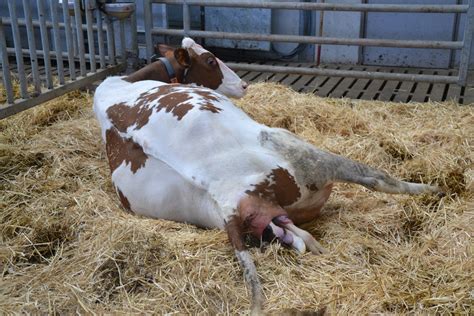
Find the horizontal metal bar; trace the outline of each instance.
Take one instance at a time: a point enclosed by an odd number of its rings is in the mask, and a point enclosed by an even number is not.
[[[326,3],[291,2],[248,1],[228,0],[224,1],[204,0],[152,0],[153,3],[170,4],[181,4],[205,6],[222,7],[254,8],[275,9],[313,10],[326,11],[348,11],[371,12],[406,12],[429,13],[463,13],[468,11],[468,5],[419,5],[375,4],[348,4]]]
[[[7,17],[2,17],[4,25],[11,25],[12,21],[11,22],[11,18]],[[26,26],[26,20],[22,18],[17,19],[19,27],[20,26]],[[53,28],[53,23],[49,21],[46,21],[46,26],[49,30]],[[41,23],[37,20],[33,20],[33,26],[39,28]],[[63,22],[59,22],[58,25],[60,29],[64,29],[65,28],[65,24]],[[87,30],[87,26],[86,24],[82,24],[82,28],[85,32]],[[97,26],[93,24],[93,30],[97,30]],[[103,30],[105,30],[105,27],[103,27]]]
[[[50,90],[45,91],[35,98],[27,99],[21,99],[15,100],[13,104],[9,104],[0,107],[0,119],[2,119],[25,110],[62,95],[66,93],[80,88],[87,84],[103,79],[110,75],[116,74],[126,69],[126,63],[120,63],[120,64],[102,69],[84,77],[79,77],[74,81],[67,81],[66,84],[62,85]]]
[[[387,80],[406,81],[440,83],[457,83],[459,77],[455,76],[429,75],[412,74],[392,73],[361,71],[341,70],[322,68],[293,67],[281,66],[274,66],[250,64],[230,63],[226,63],[227,66],[236,71],[238,70],[249,71],[282,73],[289,74],[312,75],[355,78],[368,79],[378,79]]]
[[[447,49],[461,49],[464,43],[460,41],[436,41],[414,40],[369,39],[361,38],[354,39],[350,38],[317,37],[315,36],[299,36],[293,35],[271,34],[243,33],[218,32],[212,31],[202,31],[192,30],[185,32],[184,30],[176,29],[152,28],[152,34],[165,35],[198,37],[207,38],[229,39],[240,40],[251,40],[277,42],[305,43],[310,44],[344,45],[389,47],[422,48]]]
[[[14,48],[9,47],[7,48],[7,52],[9,55],[13,55],[15,51]],[[30,50],[28,49],[22,49],[22,54],[26,56],[29,56],[30,52]],[[36,50],[37,55],[42,56],[45,54],[43,50]],[[56,56],[55,52],[51,52],[51,50],[49,53],[50,57],[56,57]],[[68,57],[68,53],[64,52],[62,52],[62,57]],[[86,59],[89,59],[90,57],[88,53],[86,53],[85,56]],[[79,61],[79,57],[77,55],[75,58],[75,61]],[[95,56],[96,58],[100,58],[100,56],[96,54]],[[108,56],[106,56],[105,59],[108,60]]]

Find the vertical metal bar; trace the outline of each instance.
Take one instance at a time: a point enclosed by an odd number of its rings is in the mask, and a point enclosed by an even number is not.
[[[190,10],[189,6],[185,0],[183,3],[183,28],[185,36],[187,36],[190,30]]]
[[[0,18],[0,55],[2,67],[3,79],[3,83],[6,91],[7,103],[12,104],[14,99],[11,76],[9,68],[8,56],[6,46],[5,34],[4,33],[2,18]]]
[[[40,26],[40,30],[42,43],[42,47],[44,54],[43,56],[44,60],[46,75],[46,84],[48,89],[53,89],[53,82],[51,69],[50,52],[48,33],[46,22],[44,0],[37,0],[37,4]]]
[[[62,49],[60,40],[60,36],[58,16],[57,10],[58,8],[58,0],[50,0],[50,6],[53,26],[54,46],[56,53],[56,59],[58,71],[59,82],[62,86],[65,82],[64,75],[64,70],[62,53]]]
[[[151,61],[151,57],[153,54],[152,33],[151,31],[153,27],[152,14],[152,2],[149,0],[145,0],[144,3],[144,22],[145,30],[146,50],[146,54],[147,62],[150,63]]]
[[[96,70],[95,48],[95,45],[93,29],[93,23],[92,14],[93,6],[90,0],[85,0],[85,12],[86,16],[87,32],[88,43],[89,53],[90,66],[91,72],[95,72]]]
[[[461,57],[459,67],[458,85],[465,86],[467,82],[467,77],[472,46],[474,31],[474,0],[469,0],[469,8],[466,16],[466,20],[463,41],[463,48],[461,52]]]
[[[101,11],[97,9],[96,12],[97,33],[98,35],[98,44],[100,59],[100,68],[104,68],[106,67],[105,62],[104,39],[103,32],[103,28]]]
[[[137,11],[135,6],[135,10],[132,14],[130,18],[130,22],[131,40],[131,51],[132,53],[133,63],[135,66],[138,56],[138,50],[137,31],[137,18],[136,13]]]
[[[108,51],[109,65],[114,65],[115,63],[115,49],[114,30],[113,23],[111,17],[106,16],[106,21],[107,45]]]
[[[75,16],[76,30],[78,49],[80,64],[80,75],[84,77],[85,75],[86,77],[86,68],[84,41],[83,33],[82,28],[82,21],[80,5],[80,0],[75,0],[74,3],[74,12]]]
[[[319,11],[319,22],[318,37],[323,37],[324,25],[324,15],[325,11]],[[316,65],[319,66],[321,62],[322,44],[318,44],[317,48]],[[321,3],[324,3],[324,0],[321,0]]]
[[[16,1],[9,0],[8,4],[11,20],[11,25],[13,36],[17,64],[18,74],[20,82],[20,94],[23,99],[27,99],[28,97],[26,76],[25,75],[21,43],[17,18],[16,9]]]
[[[68,57],[69,74],[71,80],[75,80],[76,76],[75,72],[74,49],[73,40],[74,38],[72,32],[71,34],[71,29],[69,13],[68,2],[67,0],[63,0],[62,2],[63,16],[65,28],[66,41]],[[27,1],[29,0],[25,0],[23,1]]]
[[[41,91],[41,80],[39,74],[38,62],[37,58],[36,45],[34,30],[32,21],[32,17],[30,4],[30,0],[23,0],[23,6],[25,17],[28,41],[28,45],[30,56],[30,60],[32,68],[33,81],[35,90],[39,94]]]
[[[121,59],[124,63],[127,59],[125,37],[125,21],[122,19],[120,19],[119,22],[120,40],[120,51]]]
[[[454,13],[454,16],[452,28],[452,33],[451,40],[454,41],[458,41],[460,24],[460,13]],[[453,49],[450,49],[449,54],[449,61],[448,68],[454,68],[455,66],[455,61],[457,53],[457,50]],[[456,0],[456,5],[461,5],[463,1],[464,0]]]
[[[75,20],[74,18],[71,19],[72,29],[72,36],[73,54],[74,56],[78,56],[78,52],[77,37],[76,32],[77,34],[77,29],[76,25]]]

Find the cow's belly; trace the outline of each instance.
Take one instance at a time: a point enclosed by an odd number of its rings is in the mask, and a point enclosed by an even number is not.
[[[124,163],[113,172],[112,177],[113,182],[125,207],[130,209],[134,213],[150,217],[189,223],[200,227],[215,228],[223,228],[224,224],[223,220],[220,216],[214,201],[210,198],[206,191],[193,185],[186,180],[174,170],[164,163],[156,159],[150,157],[146,162],[145,166],[133,173],[128,165]]]
[[[319,190],[315,192],[310,192],[309,196],[292,207],[285,208],[291,220],[296,224],[301,224],[309,222],[315,219],[319,215],[322,208],[328,199],[332,191],[333,184],[329,183]]]

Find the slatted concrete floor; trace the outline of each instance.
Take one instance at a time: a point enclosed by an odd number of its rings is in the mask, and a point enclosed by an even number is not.
[[[397,81],[362,79],[306,75],[278,74],[267,72],[260,72],[238,71],[238,75],[243,79],[249,82],[277,82],[292,87],[295,91],[315,94],[324,97],[343,97],[357,99],[402,102],[417,102],[438,101],[453,100],[461,104],[474,104],[474,73],[470,73],[469,80],[471,84],[466,87],[461,87],[455,84],[442,84],[418,83],[403,81]],[[346,70],[354,70],[402,73],[449,75],[456,75],[457,70],[439,69],[424,69],[389,67],[365,66],[335,65],[320,66],[326,68]],[[276,63],[265,63],[271,65],[305,67],[316,67],[313,65],[294,63]],[[25,63],[25,73],[31,78],[31,65]],[[40,76],[45,77],[44,67],[39,67]],[[13,74],[17,71],[15,63],[10,65]],[[57,76],[57,68],[52,66],[53,76]],[[65,76],[69,76],[67,67],[65,67]],[[76,66],[76,75],[79,76],[79,70]]]
[[[454,100],[462,104],[469,104],[474,103],[474,86],[462,87],[455,84],[441,84],[419,83],[398,81],[344,78],[321,76],[282,74],[277,74],[266,72],[260,72],[238,71],[239,76],[243,79],[249,82],[277,82],[291,87],[296,91],[300,92],[313,93],[319,96],[328,97],[344,97],[358,99],[403,102],[420,102]],[[405,73],[424,74],[447,75],[456,75],[457,70],[422,69],[391,67],[361,66],[338,65],[321,66],[321,68],[327,68],[345,70],[357,70],[377,72]],[[314,65],[289,63],[265,63],[271,65],[305,67],[315,67]]]

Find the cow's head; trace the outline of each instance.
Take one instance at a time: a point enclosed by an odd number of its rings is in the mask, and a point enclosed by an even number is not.
[[[191,39],[186,37],[182,41],[182,47],[175,49],[165,45],[158,45],[157,47],[162,55],[166,57],[173,56],[181,67],[185,68],[182,83],[193,83],[216,90],[227,96],[239,98],[244,96],[247,87],[247,83],[241,79],[237,74],[228,67],[218,58]]]

